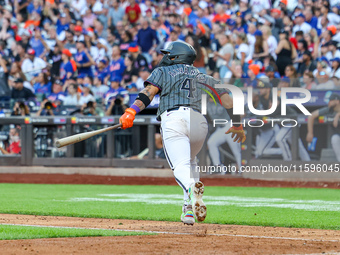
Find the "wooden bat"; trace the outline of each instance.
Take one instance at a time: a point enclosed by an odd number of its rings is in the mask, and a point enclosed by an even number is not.
[[[89,138],[94,136],[105,132],[111,130],[116,129],[122,126],[122,124],[116,124],[116,125],[89,132],[80,133],[75,135],[70,136],[60,139],[59,139],[55,142],[55,146],[58,148],[64,147],[65,146],[83,141]]]

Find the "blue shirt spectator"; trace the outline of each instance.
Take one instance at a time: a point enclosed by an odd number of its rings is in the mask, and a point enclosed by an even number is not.
[[[78,70],[78,74],[84,74],[90,77],[93,77],[93,75],[91,67],[93,61],[90,57],[89,53],[87,51],[86,53],[85,42],[83,41],[78,41],[76,45],[78,51],[76,55],[75,56],[75,60],[77,64]]]
[[[124,63],[124,59],[121,56],[121,52],[119,46],[115,45],[112,49],[112,60],[109,67],[110,77],[110,81],[117,79],[120,81],[121,81],[124,71],[126,67]]]
[[[154,44],[158,44],[159,42],[157,35],[155,30],[150,27],[148,22],[149,21],[145,20],[143,21],[142,22],[142,28],[138,31],[137,38],[137,44],[140,46],[143,53],[148,53],[151,48],[152,48]]]

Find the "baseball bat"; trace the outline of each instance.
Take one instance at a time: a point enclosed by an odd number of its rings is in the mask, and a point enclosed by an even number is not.
[[[89,138],[94,136],[105,132],[111,130],[116,129],[122,126],[122,124],[116,124],[116,125],[100,129],[94,131],[81,133],[63,138],[56,141],[55,144],[56,147],[59,148],[76,143],[83,141]]]

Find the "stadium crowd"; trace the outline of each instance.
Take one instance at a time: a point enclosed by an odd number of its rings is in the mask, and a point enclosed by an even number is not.
[[[270,86],[277,87],[291,86],[312,89],[340,89],[340,15],[340,0],[228,0],[224,1],[198,0],[157,1],[115,0],[0,0],[0,100],[15,100],[12,115],[30,115],[28,100],[32,100],[41,106],[36,115],[55,115],[61,106],[79,106],[81,112],[86,111],[92,115],[102,115],[121,114],[129,100],[129,94],[137,92],[143,88],[143,83],[162,57],[160,50],[173,41],[182,40],[192,45],[197,51],[197,58],[194,64],[202,73],[207,73],[240,87],[257,86],[256,77],[267,76],[271,82]]]

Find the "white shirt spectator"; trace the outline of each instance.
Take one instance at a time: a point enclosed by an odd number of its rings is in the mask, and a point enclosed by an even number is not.
[[[97,0],[94,5],[93,4],[92,11],[93,13],[97,12],[101,12],[103,9],[103,4],[99,1]]]
[[[296,25],[294,26],[292,32],[293,30],[293,37],[295,37],[296,32],[299,31],[303,31],[304,34],[308,34],[312,28],[311,25],[307,24],[309,23],[304,22],[304,23],[301,24],[303,25]]]
[[[87,4],[86,0],[73,0],[72,2],[72,6],[75,11],[75,13],[76,13],[78,17],[76,18],[80,18],[80,16],[85,14],[87,8]]]
[[[331,74],[330,75],[331,78],[335,76],[336,77],[340,79],[340,68],[336,69],[338,70],[332,70]]]
[[[325,56],[328,60],[329,61],[334,58],[340,58],[340,52],[338,49],[333,56],[332,52],[328,51],[330,52],[327,52]]]
[[[340,25],[340,16],[335,14],[336,13],[328,13],[327,16],[327,18],[329,22],[327,26],[335,25],[336,27],[339,23]],[[322,16],[321,15],[318,19],[317,28],[322,29],[321,20]]]
[[[334,85],[333,81],[329,80],[327,82],[317,85],[316,90],[331,90],[336,89],[335,85]]]
[[[248,45],[244,43],[243,43],[238,47],[236,55],[239,60],[243,59],[242,58],[242,57],[241,53],[244,52],[245,54],[245,63],[247,63],[251,58],[250,53],[250,49]]]
[[[249,53],[252,58],[253,55],[254,47],[256,40],[255,36],[251,34],[248,33],[247,36],[247,38],[250,50],[250,53]]]
[[[70,94],[66,96],[63,102],[63,105],[80,105],[80,101],[82,97],[83,96],[81,96],[77,94],[71,95]]]
[[[223,56],[228,53],[230,53],[230,59],[229,63],[230,65],[233,58],[234,53],[234,49],[231,43],[226,43],[221,49],[220,47],[219,54],[221,54]],[[226,65],[226,61],[223,59],[219,57],[218,58],[216,64],[217,67],[222,67],[220,66]]]
[[[276,55],[275,51],[278,45],[276,38],[272,35],[270,35],[267,40],[268,46],[268,48],[269,52],[274,59],[275,60],[277,59],[277,55]]]
[[[90,101],[96,102],[95,101],[95,99],[93,95],[90,94],[86,96],[83,95],[79,101],[80,106],[81,105],[86,104]]]
[[[269,1],[267,0],[250,0],[250,6],[252,6],[252,10],[254,13],[258,13],[262,11],[264,9],[266,10],[271,9],[271,5]]]
[[[25,75],[28,81],[31,81],[32,77],[39,74],[42,70],[42,69],[46,68],[46,62],[40,58],[36,57],[35,57],[33,61],[33,62],[28,58],[24,60],[21,66],[21,68]]]
[[[97,87],[95,86],[93,86],[91,90],[93,93],[95,98],[98,99],[103,98],[106,93],[108,92],[109,88],[107,85],[101,85]]]

